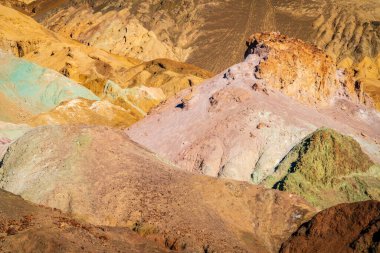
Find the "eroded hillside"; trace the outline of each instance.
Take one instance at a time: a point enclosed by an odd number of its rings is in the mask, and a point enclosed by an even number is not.
[[[210,251],[249,252],[276,252],[284,241],[307,219],[315,213],[315,209],[303,200],[293,195],[241,182],[217,179],[185,173],[170,165],[153,153],[131,141],[122,131],[101,127],[72,127],[49,126],[38,128],[27,133],[11,145],[1,162],[0,187],[35,203],[60,209],[90,223],[98,225],[128,227],[177,251],[202,252],[206,249]],[[49,152],[39,152],[48,148]]]

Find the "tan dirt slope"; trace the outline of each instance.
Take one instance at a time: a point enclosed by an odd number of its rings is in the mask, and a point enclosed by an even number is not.
[[[26,253],[39,252],[125,252],[137,253],[142,252],[169,252],[162,248],[136,234],[127,228],[107,227],[96,226],[73,219],[72,217],[59,211],[33,204],[24,200],[20,197],[0,189],[0,252],[22,252]]]
[[[306,202],[294,195],[251,185],[247,183],[216,179],[182,172],[163,161],[157,156],[133,142],[121,131],[98,127],[68,127],[50,126],[35,129],[27,133],[11,145],[2,161],[0,181],[1,188],[20,195],[24,198],[33,202],[60,209],[88,222],[99,225],[126,226],[148,237],[163,242],[173,249],[194,252],[215,251],[222,252],[276,252],[282,242],[292,234],[297,227],[315,212]]]

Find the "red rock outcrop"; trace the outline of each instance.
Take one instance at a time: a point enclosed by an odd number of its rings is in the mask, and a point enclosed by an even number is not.
[[[341,204],[325,210],[319,213],[308,222],[302,225],[292,236],[289,240],[282,245],[280,253],[295,253],[299,252],[306,253],[316,252],[323,253],[334,252],[338,253],[361,252],[380,252],[380,202],[376,201],[368,201],[349,204]]]

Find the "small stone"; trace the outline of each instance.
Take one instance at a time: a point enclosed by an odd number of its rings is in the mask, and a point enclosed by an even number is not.
[[[264,123],[260,122],[257,126],[256,128],[259,129],[265,128],[269,128],[269,125],[268,125]]]
[[[6,232],[8,236],[13,235],[15,235],[19,232],[13,227],[9,227]]]

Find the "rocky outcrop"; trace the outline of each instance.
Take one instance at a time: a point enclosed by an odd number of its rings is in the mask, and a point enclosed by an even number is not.
[[[293,97],[302,102],[310,104],[325,104],[330,102],[332,98],[339,96],[353,100],[370,103],[369,99],[363,94],[363,90],[356,86],[351,72],[339,70],[337,69],[335,61],[323,51],[314,46],[297,39],[287,37],[278,33],[259,33],[251,36],[247,41],[247,50],[245,54],[246,59],[251,54],[255,54],[260,56],[262,60],[255,70],[255,77],[260,80],[263,79],[265,84],[280,90],[289,96]]]
[[[320,129],[308,136],[291,150],[275,169],[275,173],[264,181],[265,185],[284,191],[288,191],[298,195],[302,196],[311,203],[316,206],[324,208],[341,203],[361,201],[371,199],[380,200],[380,192],[378,187],[380,184],[380,166],[373,163],[366,154],[364,154],[360,146],[355,140],[350,137],[342,135],[330,129]]]
[[[332,248],[336,252],[379,252],[380,248],[379,240],[380,218],[380,202],[376,201],[361,202],[348,204],[341,204],[322,211],[315,216],[308,222],[304,224],[290,237],[288,241],[283,244],[280,251],[281,253],[300,252],[331,252]]]
[[[255,68],[255,78],[263,81],[265,84],[282,91],[287,95],[293,97],[302,102],[320,105],[330,103],[332,99],[338,95],[356,101],[363,95],[359,91],[356,91],[354,82],[351,76],[340,78],[338,75],[335,61],[323,51],[312,45],[297,39],[287,37],[278,33],[261,33],[252,35],[247,41],[247,50],[245,54],[246,59],[251,54],[259,55],[261,58],[260,64]],[[345,73],[346,76],[350,73]]]
[[[121,131],[98,127],[68,127],[50,126],[35,129],[27,133],[11,145],[2,161],[0,169],[0,187],[33,202],[60,209],[88,222],[98,225],[119,226],[126,226],[148,237],[153,238],[174,250],[197,252],[211,251],[242,252],[277,252],[281,243],[291,235],[297,227],[315,212],[303,199],[293,195],[241,182],[222,180],[185,173],[166,163],[162,159],[133,142]]]

